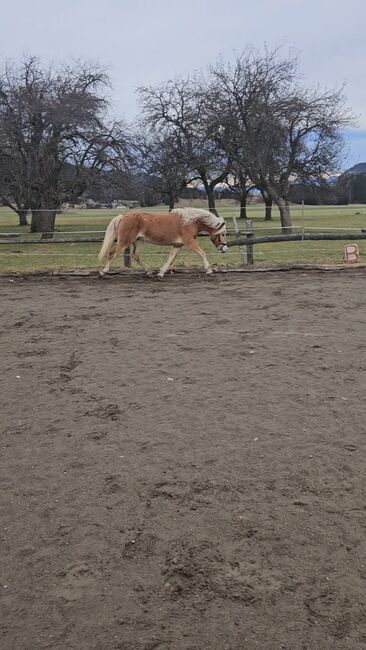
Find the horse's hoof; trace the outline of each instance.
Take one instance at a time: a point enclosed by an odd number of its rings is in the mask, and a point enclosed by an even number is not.
[[[105,273],[101,270],[99,272],[99,276],[100,278],[104,277]]]
[[[213,274],[213,270],[211,269],[210,269],[206,271],[206,275],[211,275]]]
[[[164,274],[158,273],[157,276],[156,276],[158,280],[163,280],[164,276]]]

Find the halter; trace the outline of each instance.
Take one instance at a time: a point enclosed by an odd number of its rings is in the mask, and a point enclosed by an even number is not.
[[[213,237],[216,237],[226,232],[226,224],[224,220],[219,226],[217,230],[216,230],[212,233]],[[218,251],[222,253],[226,252],[228,247],[227,246],[227,245],[224,240],[224,242],[218,242],[215,246]]]
[[[217,230],[215,230],[212,234],[216,236],[217,235],[222,234],[226,229],[226,224],[224,220],[219,226]]]

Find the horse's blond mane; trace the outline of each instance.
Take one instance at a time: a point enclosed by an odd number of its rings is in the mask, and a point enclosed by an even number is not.
[[[212,213],[206,210],[198,208],[186,207],[188,208],[177,208],[171,211],[178,215],[182,219],[184,223],[193,223],[199,220],[203,223],[210,228],[218,228],[224,221]]]

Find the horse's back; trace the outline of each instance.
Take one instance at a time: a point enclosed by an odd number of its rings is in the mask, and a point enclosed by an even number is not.
[[[129,213],[126,217],[131,217],[132,219],[144,224],[145,226],[154,230],[159,229],[169,229],[173,227],[179,230],[181,224],[181,220],[178,216],[171,212],[165,213],[156,213],[140,211],[134,211],[133,213]]]
[[[126,215],[123,221],[123,229],[129,230],[132,228],[138,232],[138,236],[144,236],[145,238],[157,243],[170,244],[181,242],[181,235],[183,224],[179,216],[171,212],[165,213],[157,213],[147,212],[140,210],[135,210]]]

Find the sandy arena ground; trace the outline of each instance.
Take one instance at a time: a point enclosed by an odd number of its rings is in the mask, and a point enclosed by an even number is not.
[[[175,275],[160,283],[140,277],[78,278],[1,278],[0,340],[1,372],[0,646],[5,650],[277,650],[353,650],[366,648],[366,379],[365,270],[343,272],[265,273],[207,277]]]

